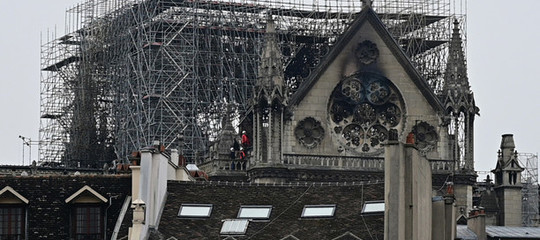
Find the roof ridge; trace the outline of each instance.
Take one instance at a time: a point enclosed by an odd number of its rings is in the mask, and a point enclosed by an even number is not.
[[[283,187],[315,187],[319,186],[323,187],[328,186],[336,187],[361,186],[369,185],[384,184],[384,181],[380,180],[375,180],[354,182],[301,182],[279,183],[256,183],[252,182],[230,181],[180,181],[170,180],[169,182],[178,184],[182,184],[186,185],[190,184],[197,185],[197,184],[204,185],[232,186],[236,186],[240,187],[245,186],[249,187],[254,186],[260,186]]]

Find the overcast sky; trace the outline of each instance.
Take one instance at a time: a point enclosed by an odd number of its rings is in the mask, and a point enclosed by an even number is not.
[[[540,127],[537,123],[539,119],[540,91],[540,44],[540,15],[537,11],[540,7],[540,0],[522,0],[514,1],[492,0],[487,1],[468,0],[468,62],[469,78],[481,116],[475,119],[475,169],[481,171],[487,171],[495,168],[496,154],[499,147],[502,134],[513,133],[518,152],[537,153],[540,148]],[[21,164],[23,151],[22,142],[19,135],[38,141],[39,121],[40,63],[40,35],[46,36],[48,29],[52,30],[57,29],[59,37],[64,33],[64,11],[81,1],[73,0],[36,0],[16,1],[0,0],[0,79],[1,83],[0,102],[0,148],[1,152],[0,165]],[[37,146],[32,146],[32,159],[37,159]],[[25,147],[25,164],[28,164],[29,148]]]

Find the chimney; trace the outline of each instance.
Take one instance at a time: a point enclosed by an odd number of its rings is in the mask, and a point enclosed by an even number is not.
[[[145,202],[138,198],[132,202],[133,214],[132,227],[129,227],[128,234],[128,239],[133,240],[137,240],[141,239],[141,235],[143,234],[143,230],[145,222]]]
[[[420,239],[432,235],[432,200],[431,167],[428,160],[420,153],[414,144],[414,134],[409,134],[406,143],[400,143],[394,130],[386,143],[384,152],[385,182],[385,215],[384,236],[385,240],[397,240]]]
[[[132,172],[132,199],[133,201],[140,198],[139,194],[140,184],[140,170],[141,166],[132,165],[128,168],[130,168]]]
[[[514,152],[515,146],[513,135],[514,134],[503,134],[502,137],[500,148],[502,151],[502,156],[506,156],[507,157],[511,156]]]
[[[467,222],[467,227],[471,230],[477,235],[477,239],[480,240],[487,240],[486,227],[485,211],[483,207],[479,207],[481,208],[473,208],[469,213],[469,218]]]
[[[178,166],[180,166],[179,159],[179,153],[177,149],[171,149],[171,154],[170,159],[172,163]]]
[[[455,238],[457,229],[456,223],[455,218],[456,220],[455,199],[453,182],[447,182],[447,191],[443,198],[444,199],[444,203],[445,229],[444,228],[445,234],[445,239],[448,240],[452,240]]]

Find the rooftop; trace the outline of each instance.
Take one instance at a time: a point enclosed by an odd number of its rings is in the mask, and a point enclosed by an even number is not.
[[[263,184],[235,182],[189,182],[169,181],[167,200],[162,214],[161,223],[168,223],[159,226],[159,231],[166,239],[172,237],[179,239],[198,237],[217,238],[234,235],[235,239],[279,239],[287,237],[294,237],[300,239],[339,239],[345,236],[356,236],[363,239],[384,238],[383,233],[384,218],[383,214],[366,215],[361,214],[362,207],[366,201],[382,200],[384,192],[384,183],[302,183],[280,184]],[[246,231],[222,231],[225,223],[232,224],[234,219],[238,219],[240,208],[246,206],[271,206],[269,218],[254,218],[242,223],[241,227],[246,227]],[[200,218],[184,218],[178,216],[181,204],[211,204],[212,208],[209,216]],[[326,211],[319,217],[301,217],[305,206],[311,207],[316,206],[336,206],[332,211]]]

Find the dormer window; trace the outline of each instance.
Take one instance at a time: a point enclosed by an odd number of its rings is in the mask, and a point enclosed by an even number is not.
[[[103,239],[104,233],[104,227],[105,217],[104,210],[108,201],[106,198],[88,186],[84,186],[64,201],[71,204],[72,204],[71,213],[71,226],[73,239],[79,240],[94,239]]]
[[[26,205],[28,204],[28,200],[12,188],[6,185],[0,192],[0,239],[25,239],[26,223]]]
[[[11,204],[7,205],[0,205],[0,239],[24,239],[25,225],[25,210],[23,205],[18,205]]]
[[[74,223],[75,239],[102,239],[103,220],[102,207],[97,205],[92,204],[88,205],[82,205],[78,204],[73,207],[74,215],[73,213]]]

